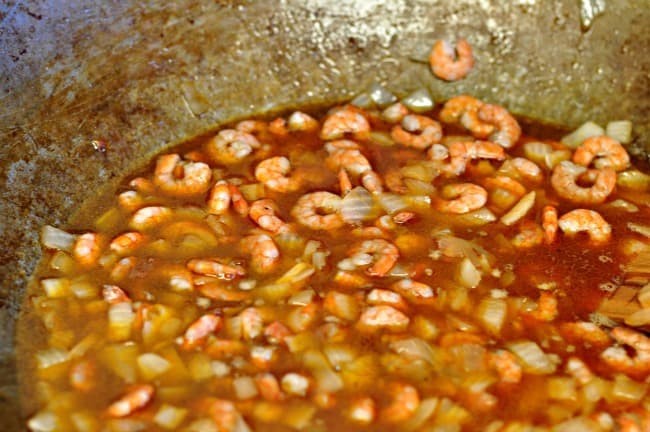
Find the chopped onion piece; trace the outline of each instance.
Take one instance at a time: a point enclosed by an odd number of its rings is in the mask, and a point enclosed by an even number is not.
[[[114,341],[124,341],[130,338],[133,322],[135,321],[136,315],[133,310],[131,302],[122,302],[110,306],[108,312],[108,317],[109,325],[108,330],[110,339]]]
[[[55,249],[70,252],[76,240],[77,236],[57,228],[47,225],[41,229],[41,242],[44,247],[50,249]]]
[[[460,283],[464,286],[468,288],[473,288],[477,287],[480,282],[482,277],[481,272],[477,269],[469,258],[464,258],[461,262],[459,266],[459,274],[458,278]]]
[[[80,299],[88,299],[97,298],[99,295],[99,287],[90,281],[83,277],[74,279],[70,283],[70,289],[74,296]]]
[[[632,203],[626,200],[622,199],[617,199],[609,203],[609,206],[618,209],[632,213],[638,212],[639,211],[639,207]]]
[[[327,257],[329,256],[329,252],[327,251],[316,251],[312,256],[312,264],[316,270],[322,270],[327,264]]]
[[[36,357],[37,365],[40,370],[47,369],[53,366],[63,363],[67,361],[69,357],[67,352],[61,349],[57,348],[50,348],[37,352]]]
[[[248,202],[252,202],[260,199],[265,198],[265,188],[263,183],[253,183],[251,184],[240,185],[239,188],[240,191],[244,197]]]
[[[315,270],[312,266],[306,263],[300,262],[295,265],[290,269],[275,282],[278,284],[287,283],[297,285],[302,285],[308,278],[314,274]]]
[[[158,425],[166,429],[171,430],[175,429],[183,422],[189,410],[185,408],[181,408],[166,404],[163,404],[158,410],[154,416],[153,421]]]
[[[606,135],[614,139],[623,144],[627,144],[631,142],[632,132],[632,122],[627,120],[621,120],[617,121],[613,121],[609,122],[606,126]]]
[[[408,190],[411,195],[422,196],[427,196],[433,194],[435,191],[435,187],[429,182],[421,180],[414,178],[406,177],[403,181]]]
[[[50,298],[59,298],[66,297],[71,293],[69,279],[65,278],[48,278],[41,280],[41,284],[46,294]]]
[[[435,104],[432,97],[426,89],[418,89],[402,99],[402,103],[408,108],[412,111],[416,113],[420,113],[429,111],[433,109]]]
[[[552,399],[566,401],[577,400],[577,393],[575,380],[571,377],[550,377],[547,382],[547,388],[548,396]]]
[[[561,142],[570,148],[574,149],[581,145],[584,140],[590,137],[604,135],[606,131],[600,126],[595,123],[588,121],[579,127],[573,132],[565,136],[561,140]]]
[[[536,163],[543,164],[547,155],[553,152],[553,148],[550,144],[539,142],[533,141],[535,142],[528,142],[523,145],[524,154],[526,158],[531,160]]]
[[[544,158],[544,163],[548,169],[552,169],[561,162],[571,159],[572,154],[571,150],[565,149],[563,150],[556,150],[548,154]]]
[[[378,214],[372,195],[364,188],[359,186],[351,190],[342,200],[340,210],[341,217],[347,222],[353,224],[358,223],[362,221],[375,219]]]
[[[419,338],[410,338],[408,339],[397,340],[390,343],[390,348],[398,354],[400,355],[404,355],[421,359],[432,365],[437,364],[434,357],[435,353],[431,346],[423,340]]]
[[[146,353],[137,357],[137,362],[141,375],[145,380],[149,381],[154,379],[168,371],[171,365],[165,358],[153,353]]]
[[[314,350],[308,350],[303,355],[303,362],[306,368],[310,370],[316,381],[317,386],[320,391],[329,392],[336,392],[342,389],[344,385],[342,378],[333,370],[325,357],[321,352]]]
[[[407,421],[402,424],[401,429],[405,431],[412,431],[419,430],[422,425],[433,415],[437,408],[439,400],[433,397],[422,400],[413,414]]]
[[[544,353],[537,343],[530,341],[522,341],[507,344],[508,349],[519,358],[525,371],[532,374],[550,374],[555,372],[556,368],[556,364],[552,362],[550,357]]]
[[[390,193],[381,193],[376,196],[377,200],[379,204],[387,213],[391,215],[408,208],[408,204],[402,196],[396,194]]]
[[[646,225],[642,225],[637,223],[632,222],[628,222],[627,226],[629,230],[642,235],[645,237],[650,238],[650,226]]]
[[[631,189],[636,191],[643,192],[647,191],[650,187],[650,176],[638,170],[634,169],[628,169],[628,170],[617,173],[617,186],[624,188]]]
[[[61,430],[61,424],[59,419],[56,414],[50,411],[41,411],[29,419],[27,423],[29,429],[34,432],[50,432],[58,430]]]
[[[397,100],[397,97],[394,95],[384,87],[377,83],[373,83],[368,92],[371,100],[379,107],[382,108],[389,105]]]
[[[304,306],[311,303],[313,300],[315,293],[312,289],[307,289],[297,293],[293,295],[288,299],[287,303],[294,306]]]
[[[295,430],[306,430],[310,424],[317,409],[314,404],[307,402],[297,402],[287,407],[282,418],[282,423],[290,427]],[[236,431],[240,432],[244,431]]]
[[[281,384],[282,390],[284,390],[287,394],[299,396],[305,396],[309,387],[309,380],[305,377],[297,373],[288,373],[282,377]]]
[[[625,317],[625,323],[630,326],[637,327],[645,326],[650,324],[650,308],[645,308],[637,311]]]
[[[515,223],[525,216],[529,210],[534,206],[536,194],[535,191],[531,191],[522,197],[519,202],[512,207],[509,212],[502,216],[500,220],[504,225],[509,226]]]
[[[494,335],[498,335],[501,331],[507,315],[507,306],[506,301],[500,298],[484,298],[481,302],[478,308],[478,314],[479,318],[488,332]]]
[[[356,96],[350,103],[350,104],[360,108],[368,109],[374,107],[374,102],[370,95],[368,93],[364,92]]]
[[[639,302],[642,306],[644,308],[650,308],[650,283],[649,283],[645,285],[638,291],[637,298]]]
[[[241,400],[245,399],[249,399],[254,397],[258,395],[258,390],[256,385],[254,379],[249,376],[241,376],[233,380],[233,387],[236,397]]]
[[[430,161],[422,161],[420,162],[414,163],[405,166],[400,169],[400,172],[405,179],[405,180],[409,178],[419,180],[423,182],[430,183],[437,177],[439,173],[439,169]]]

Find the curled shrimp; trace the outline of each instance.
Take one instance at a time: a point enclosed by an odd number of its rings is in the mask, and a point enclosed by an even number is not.
[[[381,277],[386,275],[393,267],[396,263],[399,257],[399,250],[394,244],[382,239],[372,239],[370,240],[366,240],[352,248],[348,254],[350,256],[361,254],[370,254],[373,258],[373,264],[366,271],[369,275]]]
[[[434,298],[434,291],[429,285],[409,279],[403,279],[391,285],[390,288],[400,294],[416,303],[420,303],[424,300],[428,300]]]
[[[78,391],[86,393],[92,390],[97,385],[97,374],[98,370],[96,362],[89,360],[81,360],[72,366],[69,373],[69,381],[71,386]]]
[[[480,186],[470,183],[459,183],[445,186],[442,191],[443,196],[451,198],[450,200],[442,199],[438,199],[434,204],[437,210],[445,213],[464,214],[483,207],[487,201],[487,191]]]
[[[613,346],[606,349],[601,353],[601,357],[606,364],[615,369],[626,374],[647,376],[650,371],[650,338],[643,334],[635,330],[625,327],[615,327],[610,334],[619,344],[627,346],[633,349],[635,354],[634,356],[630,356],[623,346]]]
[[[544,233],[537,223],[530,220],[524,220],[519,226],[519,232],[515,235],[511,241],[515,247],[525,249],[536,246],[542,243],[544,239]]]
[[[540,297],[537,303],[537,308],[528,314],[535,319],[541,321],[551,322],[558,316],[557,300],[555,296],[551,293],[545,291],[540,294]]]
[[[108,416],[113,417],[125,417],[144,407],[152,401],[154,395],[155,389],[152,385],[146,384],[139,384],[129,388],[126,393],[108,407],[107,412]]]
[[[360,315],[358,322],[359,329],[363,331],[373,332],[381,329],[385,329],[390,331],[399,332],[405,330],[408,326],[410,320],[408,316],[394,307],[384,304],[369,307]]]
[[[217,215],[225,214],[232,205],[233,209],[241,216],[246,216],[249,211],[249,206],[238,187],[235,185],[219,180],[212,188],[209,194],[207,206],[209,213]]]
[[[192,323],[184,333],[182,341],[182,349],[191,350],[204,344],[209,335],[213,334],[219,331],[223,324],[223,319],[217,315],[211,314],[205,314]]]
[[[566,234],[572,236],[582,232],[586,232],[594,243],[600,243],[607,242],[611,236],[611,225],[606,222],[600,214],[595,211],[587,209],[575,209],[561,216],[558,221],[559,228]]]
[[[138,232],[128,232],[117,236],[110,242],[109,248],[114,252],[120,255],[122,255],[130,253],[139,246],[145,241],[145,236]]]
[[[451,144],[448,150],[450,161],[448,166],[443,167],[443,171],[457,176],[462,174],[465,170],[468,162],[471,160],[479,159],[502,160],[506,157],[503,147],[489,141],[459,141]]]
[[[478,119],[478,111],[485,103],[473,97],[466,95],[460,95],[447,100],[439,114],[440,120],[446,123],[455,124],[460,124],[467,129],[472,132],[473,136],[480,138],[487,138],[493,131],[495,126],[483,122]]]
[[[325,162],[328,168],[333,171],[336,172],[343,168],[352,175],[358,176],[368,171],[372,170],[372,166],[366,157],[358,150],[349,149],[347,150],[335,151],[328,156]]]
[[[289,131],[295,132],[302,131],[312,131],[318,129],[319,125],[318,121],[309,115],[305,113],[298,111],[294,111],[289,117],[287,121],[287,126]]]
[[[263,183],[268,188],[278,192],[292,192],[298,190],[302,184],[300,177],[294,176],[288,176],[291,171],[291,164],[288,158],[283,157],[274,157],[266,159],[260,162],[255,169],[255,176],[257,180]]]
[[[429,63],[433,74],[437,77],[447,81],[454,81],[462,79],[470,72],[474,65],[474,60],[471,45],[464,39],[459,39],[456,44],[455,48],[448,42],[444,40],[439,40],[434,43],[432,50],[429,56]]]
[[[556,237],[558,226],[558,214],[557,209],[553,206],[548,205],[543,208],[542,213],[542,227],[544,231],[544,238],[546,243],[549,244],[554,242]]]
[[[296,220],[300,224],[314,230],[330,230],[339,228],[345,224],[339,212],[341,204],[341,197],[329,192],[320,191],[307,194],[300,197],[292,209],[291,214]]]
[[[387,392],[392,397],[392,402],[381,411],[380,416],[384,421],[392,423],[398,423],[409,419],[416,411],[420,404],[420,399],[419,394],[416,388],[407,384],[394,382],[388,385]]]
[[[383,110],[381,114],[382,119],[390,123],[397,123],[401,121],[406,116],[410,114],[409,109],[400,102],[396,102]]]
[[[496,371],[499,377],[500,381],[507,383],[517,383],[521,381],[523,373],[522,367],[517,358],[513,353],[505,350],[496,350],[498,351],[488,353],[489,362]]]
[[[324,140],[333,140],[341,138],[347,134],[351,134],[358,139],[365,139],[369,136],[370,130],[370,125],[367,120],[361,109],[348,105],[345,106],[337,109],[325,118],[320,134],[320,138]]]
[[[136,211],[132,216],[129,224],[130,228],[140,231],[155,228],[171,217],[173,213],[170,208],[161,206],[151,206],[147,207],[144,207]]]
[[[225,165],[238,163],[242,161],[256,149],[260,148],[261,144],[253,134],[233,129],[226,129],[221,131],[206,144],[206,151],[212,160]]]
[[[390,167],[384,175],[384,182],[389,190],[395,193],[400,194],[408,194],[408,189],[405,183],[404,184],[404,179],[400,169],[395,167]]]
[[[288,224],[277,216],[278,210],[277,206],[273,200],[269,199],[262,199],[256,201],[250,206],[249,217],[262,228],[273,233],[286,232],[289,228]]]
[[[575,151],[573,157],[573,162],[586,167],[592,164],[598,169],[610,168],[616,171],[621,171],[627,168],[630,164],[630,158],[625,148],[616,140],[607,136],[594,136],[586,139]]]
[[[337,140],[328,142],[324,145],[324,149],[329,153],[327,154],[333,154],[339,151],[350,150],[360,150],[361,146],[357,142],[350,140],[344,139],[340,139],[342,140]]]
[[[256,272],[263,273],[267,273],[274,270],[279,262],[280,254],[277,246],[271,237],[265,234],[256,234],[243,238],[240,244],[240,249],[245,253],[251,254],[251,265]]]
[[[395,125],[391,131],[391,136],[396,143],[418,149],[425,149],[436,143],[440,142],[442,135],[442,129],[439,123],[428,117],[420,115],[411,114],[404,116],[399,125]]]
[[[245,271],[241,266],[224,264],[214,259],[192,259],[187,264],[188,269],[195,273],[229,280],[239,276],[245,275]]]
[[[95,264],[98,260],[101,254],[103,240],[102,236],[96,233],[86,233],[78,236],[75,241],[72,248],[72,254],[77,262],[85,266],[90,266]]]
[[[517,178],[534,183],[540,183],[543,179],[543,174],[541,168],[531,160],[521,157],[515,157],[515,158],[507,160],[503,163],[499,169],[499,171],[507,175],[512,175]]]
[[[156,163],[153,180],[154,184],[163,192],[173,196],[183,197],[189,195],[196,195],[204,193],[209,189],[212,176],[212,172],[210,168],[207,164],[200,162],[191,162],[181,161],[181,157],[177,154],[167,154],[159,157]]]
[[[569,161],[561,161],[554,169],[551,178],[551,185],[560,197],[567,199],[578,204],[598,204],[604,202],[613,191],[616,184],[616,172],[610,168],[598,169],[588,169],[582,166],[574,164]],[[578,179],[585,179],[593,183],[590,187],[583,187],[578,184]]]
[[[496,130],[490,134],[489,139],[505,148],[510,148],[516,144],[521,134],[521,129],[518,123],[515,119],[505,108],[498,105],[490,104],[485,104],[478,109],[478,119],[484,122],[495,126]]]

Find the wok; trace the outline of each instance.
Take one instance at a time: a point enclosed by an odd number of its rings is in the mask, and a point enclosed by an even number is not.
[[[98,194],[164,147],[218,124],[247,115],[278,110],[291,105],[317,104],[348,99],[374,82],[380,82],[400,96],[425,86],[438,101],[464,92],[506,106],[514,113],[571,129],[589,119],[603,124],[610,120],[631,119],[635,125],[632,153],[643,158],[650,146],[650,13],[646,0],[418,0],[349,0],[213,1],[190,0],[166,1],[15,0],[0,4],[0,172],[1,198],[0,214],[0,431],[22,430],[26,413],[20,410],[14,350],[16,322],[27,281],[39,259],[38,230],[44,223],[63,227],[79,204]],[[454,40],[458,35],[467,38],[475,49],[476,67],[466,79],[452,84],[435,80],[424,62],[433,41],[441,36]],[[97,151],[99,141],[107,144],[106,152]]]

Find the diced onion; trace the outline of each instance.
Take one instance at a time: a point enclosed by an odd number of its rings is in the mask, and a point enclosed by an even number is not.
[[[636,327],[645,326],[650,324],[650,308],[645,308],[637,311],[625,317],[625,323],[630,326]]]
[[[59,271],[64,274],[67,274],[73,271],[76,267],[76,262],[71,256],[66,253],[62,251],[57,251],[52,257],[49,264],[51,269]]]
[[[392,138],[389,133],[376,131],[372,131],[370,134],[370,140],[375,143],[383,147],[387,147],[394,146],[396,143]]]
[[[28,420],[27,425],[30,430],[34,432],[50,432],[60,430],[61,425],[58,416],[54,413],[50,411],[41,411]]]
[[[329,256],[329,252],[325,251],[316,251],[312,256],[312,264],[316,270],[322,270],[327,264],[327,257]]]
[[[370,98],[377,106],[381,108],[389,105],[397,100],[397,97],[394,95],[384,87],[379,84],[375,83],[370,88],[368,92]]]
[[[171,365],[165,358],[153,353],[146,353],[137,357],[137,363],[141,374],[144,379],[148,381],[152,380],[168,371]]]
[[[544,163],[548,169],[552,169],[562,161],[570,160],[572,155],[571,150],[565,149],[563,150],[556,150],[548,154],[544,158]]]
[[[490,271],[490,263],[495,261],[494,257],[482,247],[474,242],[469,241],[461,238],[449,235],[443,235],[438,238],[438,246],[443,255],[452,258],[468,258],[476,268],[480,268],[485,271]]]
[[[504,225],[509,226],[515,223],[525,216],[529,210],[534,206],[536,194],[535,191],[531,191],[522,197],[507,213],[502,216],[500,220]]]
[[[627,144],[631,142],[632,134],[632,122],[627,120],[622,120],[618,121],[613,121],[609,122],[606,126],[606,135],[614,139],[623,144]]]
[[[644,225],[632,222],[628,222],[627,226],[630,231],[643,235],[645,237],[650,238],[650,226],[646,225]]]
[[[617,175],[617,186],[624,188],[631,189],[637,191],[643,192],[647,191],[650,187],[650,176],[638,170],[634,169],[630,169],[625,171],[619,172]]]
[[[57,228],[47,225],[41,229],[41,242],[44,247],[50,249],[56,249],[68,252],[70,252],[76,240],[77,236]]]
[[[281,386],[284,391],[289,394],[299,396],[305,396],[309,387],[309,380],[302,375],[295,373],[288,373],[284,375],[281,381]]]
[[[402,103],[408,108],[412,111],[416,113],[420,113],[429,111],[433,109],[435,104],[429,92],[425,89],[418,89],[402,99]]]
[[[296,264],[277,280],[276,283],[280,284],[285,283],[289,283],[297,285],[302,285],[309,277],[313,275],[315,271],[312,266],[306,263],[301,263]]]
[[[464,258],[461,262],[459,266],[459,272],[458,279],[460,283],[464,286],[468,288],[473,288],[477,287],[481,280],[481,272],[477,269],[469,258]]]
[[[136,317],[130,302],[123,302],[111,305],[108,311],[109,329],[108,327],[110,340],[119,341],[123,341],[129,339],[133,323]]]
[[[408,190],[411,195],[427,196],[433,194],[435,191],[435,187],[429,182],[407,177],[403,181]]]
[[[282,418],[282,423],[296,430],[305,430],[310,424],[314,415],[315,415],[317,409],[315,405],[305,402],[297,402],[287,407]]]
[[[358,223],[362,221],[374,219],[377,215],[377,210],[372,196],[364,187],[354,187],[342,200],[340,210],[341,217],[347,222],[353,224]]]
[[[615,378],[613,387],[612,388],[612,397],[617,400],[629,403],[639,403],[644,396],[648,388],[648,384],[646,383],[635,381],[622,374],[617,374]]]
[[[436,398],[428,398],[421,401],[418,407],[411,417],[407,421],[402,424],[401,429],[405,431],[414,431],[419,429],[434,413],[438,405],[439,400]]]
[[[303,363],[312,373],[316,381],[318,389],[325,392],[336,392],[342,389],[344,384],[339,374],[333,371],[326,358],[321,352],[314,350],[309,350],[303,354]]]
[[[465,214],[458,215],[454,218],[453,223],[458,223],[459,225],[472,226],[479,226],[487,224],[496,221],[496,215],[492,211],[485,207],[479,209]]]
[[[396,194],[390,193],[381,193],[376,196],[378,202],[381,207],[389,214],[394,214],[407,208],[408,208],[408,204],[402,196]]]
[[[551,399],[569,401],[577,399],[577,394],[575,382],[572,377],[550,377],[547,382],[547,389],[548,395]]]
[[[523,145],[524,154],[526,158],[531,160],[536,163],[541,164],[545,162],[546,155],[552,153],[553,147],[549,144],[541,142],[533,141],[535,142],[528,142]]]
[[[422,181],[428,183],[432,182],[437,176],[439,172],[435,165],[431,162],[427,161],[407,165],[401,168],[400,172],[405,179],[410,178]]]
[[[175,429],[182,423],[186,416],[189,411],[185,408],[181,408],[166,404],[163,404],[158,410],[154,416],[153,421],[158,425],[166,429],[171,430]]]
[[[131,343],[127,343],[125,344],[115,344],[106,346],[102,351],[100,355],[100,358],[104,366],[128,383],[135,383],[137,376],[137,366],[138,346]]]
[[[330,344],[323,347],[323,352],[332,366],[336,368],[340,368],[344,364],[353,361],[357,356],[357,351],[353,347],[348,345],[334,344]]]
[[[556,364],[552,362],[549,356],[545,354],[537,344],[537,343],[530,341],[522,341],[507,344],[508,349],[520,359],[525,371],[532,374],[551,374],[555,372],[556,368]]]
[[[254,183],[250,184],[240,185],[239,189],[242,194],[247,201],[252,202],[261,199],[265,197],[265,186],[261,183]]]
[[[87,411],[78,411],[70,414],[70,419],[76,429],[77,432],[96,432],[100,431],[100,424],[98,420],[91,412]]]
[[[231,366],[226,363],[221,361],[215,360],[210,363],[214,375],[217,377],[225,377],[229,375],[231,371]]]
[[[50,348],[45,350],[39,351],[36,355],[36,359],[38,368],[42,370],[55,366],[68,361],[68,353],[62,349],[54,348]]]
[[[416,358],[421,359],[432,365],[435,365],[434,351],[428,343],[419,338],[411,338],[407,339],[397,340],[390,343],[390,348],[398,354],[400,355],[404,355]]]
[[[605,131],[602,127],[593,122],[589,121],[579,127],[573,132],[565,136],[561,140],[561,142],[570,148],[574,149],[581,145],[584,140],[590,137],[604,135]]]
[[[70,283],[69,279],[65,278],[49,278],[41,280],[41,284],[46,294],[50,298],[60,298],[68,296],[70,293]]]
[[[617,199],[609,203],[609,206],[624,211],[632,213],[638,212],[639,211],[639,207],[632,203],[626,200],[622,199]]]
[[[70,282],[70,289],[74,296],[80,299],[88,299],[97,298],[99,295],[99,287],[95,284],[83,277],[75,279]]]
[[[503,299],[497,298],[484,298],[479,305],[478,310],[478,315],[483,325],[491,334],[495,335],[499,334],[504,323],[507,313],[507,304]]]
[[[241,400],[248,399],[255,397],[258,393],[257,387],[254,380],[249,376],[241,376],[233,380],[233,387],[236,397]]]
[[[294,306],[304,306],[312,302],[314,297],[315,293],[312,289],[307,289],[299,292],[293,295],[288,299],[287,303]]]

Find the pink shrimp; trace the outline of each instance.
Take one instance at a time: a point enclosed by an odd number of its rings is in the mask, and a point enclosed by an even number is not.
[[[588,169],[579,165],[576,165],[568,161],[561,161],[554,169],[551,178],[551,185],[560,197],[564,198],[578,204],[598,204],[604,202],[613,191],[616,185],[616,172],[612,169],[608,168],[600,169]],[[578,184],[578,180],[583,178],[593,183],[590,187],[583,187]]]
[[[280,254],[278,247],[271,237],[265,234],[255,234],[243,238],[240,243],[240,249],[245,253],[251,254],[251,265],[254,271],[261,273],[268,273],[274,271],[278,264],[279,264]]]
[[[289,117],[287,121],[287,126],[289,131],[293,132],[304,131],[310,131],[318,129],[319,125],[318,121],[309,115],[305,113],[298,111],[294,111]]]
[[[484,122],[495,126],[496,130],[490,134],[490,141],[494,142],[505,148],[512,148],[517,142],[521,135],[521,129],[518,123],[515,119],[505,108],[498,105],[490,104],[484,104],[478,111],[478,119]]]
[[[470,183],[459,183],[457,184],[450,184],[445,186],[442,191],[442,195],[451,198],[450,200],[442,199],[437,199],[434,203],[435,208],[440,211],[445,213],[460,214],[464,214],[483,207],[487,201],[487,191],[483,188],[477,185]]]
[[[262,182],[265,186],[274,191],[283,193],[297,191],[302,185],[302,179],[298,176],[288,176],[291,172],[291,164],[288,158],[283,157],[273,157],[260,162],[255,169],[255,176],[258,181]]]
[[[291,211],[291,215],[302,225],[314,230],[330,230],[340,228],[345,224],[339,212],[341,201],[341,197],[328,192],[320,191],[307,194],[300,197]]]
[[[279,345],[285,343],[285,338],[292,335],[291,331],[283,324],[278,321],[274,321],[267,326],[264,331],[264,335],[269,344]]]
[[[400,169],[396,167],[391,167],[385,172],[384,177],[384,182],[389,190],[395,193],[400,194],[404,194],[408,193],[408,189],[404,181],[403,176]]]
[[[494,143],[487,141],[458,141],[453,143],[449,147],[449,155],[450,161],[449,166],[443,167],[443,171],[457,176],[462,174],[465,170],[468,162],[471,160],[480,159],[503,160],[505,156],[504,148]]]
[[[359,319],[357,325],[360,330],[368,332],[375,332],[381,329],[384,329],[395,332],[399,332],[403,331],[407,328],[410,321],[409,317],[397,309],[389,305],[381,304],[383,305],[372,306],[364,310]]]
[[[407,384],[397,382],[388,384],[387,393],[392,397],[392,402],[381,411],[380,417],[385,421],[391,423],[397,423],[402,422],[410,418],[416,411],[420,404],[420,399],[419,394],[416,388]]]
[[[368,293],[366,297],[366,302],[370,305],[388,305],[393,307],[399,310],[404,311],[408,310],[408,306],[406,302],[400,294],[391,290],[375,288]]]
[[[337,175],[339,182],[339,188],[342,196],[347,195],[352,189],[352,183],[349,176],[347,172],[344,168],[341,168]]]
[[[395,245],[383,239],[372,239],[370,240],[365,240],[355,246],[349,251],[348,255],[351,256],[359,254],[370,254],[373,258],[373,264],[365,271],[371,276],[383,277],[391,270],[396,263],[399,257],[399,251]]]
[[[196,273],[208,276],[216,277],[222,279],[230,280],[246,274],[244,269],[240,266],[236,265],[230,265],[224,264],[214,259],[192,259],[187,264],[188,269]]]
[[[553,206],[548,205],[543,208],[542,213],[542,227],[544,231],[545,240],[547,244],[553,243],[556,238],[558,227],[558,214],[557,209]]]
[[[522,367],[519,362],[519,361],[515,355],[508,351],[502,350],[497,350],[497,351],[489,353],[489,361],[496,371],[501,381],[507,383],[517,383],[521,381],[523,373]]]
[[[587,167],[592,163],[598,169],[610,168],[616,171],[621,171],[627,168],[630,164],[630,158],[625,148],[616,140],[607,136],[594,136],[586,139],[575,151],[573,157],[573,162],[579,165]]]
[[[448,42],[444,40],[439,40],[434,43],[432,50],[429,56],[429,63],[433,74],[437,77],[447,81],[454,81],[462,79],[470,72],[474,65],[474,60],[471,45],[464,39],[459,39],[456,44],[455,48]]]
[[[383,192],[381,177],[374,171],[370,170],[363,173],[360,178],[361,184],[370,192],[374,194],[378,194]]]
[[[120,281],[126,278],[131,272],[135,267],[137,263],[137,258],[132,256],[128,257],[125,257],[119,260],[113,267],[110,272],[110,276],[113,281]]]
[[[72,247],[72,254],[77,262],[84,266],[90,266],[95,264],[101,255],[102,250],[103,236],[96,233],[86,233],[78,236]]]
[[[406,116],[410,114],[409,109],[400,102],[396,102],[383,110],[381,116],[384,120],[390,123],[397,123],[401,121]]]
[[[163,192],[173,196],[184,197],[184,196],[201,194],[205,192],[209,189],[212,176],[212,172],[210,168],[207,164],[200,162],[191,162],[181,161],[181,157],[177,154],[167,154],[159,157],[156,164],[153,180],[154,184]]]
[[[278,210],[277,206],[273,200],[269,199],[262,199],[256,201],[250,206],[249,217],[263,229],[275,233],[285,232],[289,230],[289,225],[277,216]]]
[[[395,142],[402,145],[419,149],[425,149],[436,143],[440,142],[442,135],[442,129],[439,123],[432,119],[421,115],[410,114],[403,117],[400,125],[395,125],[391,131],[391,136]]]
[[[229,209],[232,204],[233,209],[240,215],[244,216],[248,215],[249,210],[249,206],[238,187],[236,185],[225,182],[227,181],[219,180],[212,188],[209,194],[207,206],[209,213],[218,215],[225,214]]]
[[[241,162],[255,150],[262,146],[255,136],[249,133],[231,129],[226,129],[221,131],[207,143],[205,148],[207,153],[212,160],[225,165],[234,164]]]
[[[203,345],[209,336],[219,331],[223,325],[223,319],[219,316],[212,314],[205,314],[192,323],[187,329],[183,335],[182,348],[186,350],[191,350]]]
[[[574,356],[572,356],[567,360],[565,369],[567,373],[574,377],[579,384],[585,385],[594,378],[594,374],[589,368],[586,363],[579,358]]]
[[[347,105],[337,109],[325,118],[320,134],[320,138],[324,140],[333,140],[341,138],[347,134],[351,134],[357,139],[365,139],[369,136],[370,130],[370,126],[362,110],[351,105]]]
[[[108,407],[107,412],[108,416],[113,417],[126,417],[149,404],[153,398],[156,389],[151,384],[138,384],[127,389],[126,393]]]
[[[255,379],[256,386],[260,394],[265,400],[274,402],[278,402],[284,400],[286,396],[282,391],[279,383],[277,379],[273,374],[269,373],[261,373],[256,376]]]
[[[554,320],[558,316],[557,299],[552,293],[544,291],[540,295],[539,299],[537,303],[537,308],[529,313],[530,316],[539,321],[544,321],[549,322]]]
[[[125,302],[130,302],[131,300],[127,293],[119,287],[115,285],[104,285],[102,289],[102,297],[107,303],[111,304],[115,304]]]
[[[401,294],[408,299],[409,299],[414,303],[422,303],[427,300],[430,300],[434,298],[434,291],[429,285],[409,279],[403,279],[394,283],[389,287],[393,290]]]
[[[610,239],[612,230],[610,225],[606,222],[600,214],[595,211],[587,209],[575,209],[561,216],[558,221],[559,228],[567,235],[572,236],[582,232],[586,232],[594,243],[602,243],[606,242]]]
[[[75,389],[81,392],[86,393],[92,390],[97,384],[97,377],[98,369],[95,361],[87,360],[81,360],[72,366],[69,373],[69,381],[71,386]]]
[[[145,236],[138,232],[128,232],[120,235],[114,238],[110,243],[109,248],[114,252],[120,255],[122,255],[130,253],[143,243],[145,240]]]
[[[544,233],[539,225],[533,221],[529,220],[524,220],[519,225],[519,232],[515,235],[511,241],[515,247],[523,249],[531,248],[540,245],[544,240]]]
[[[650,338],[643,334],[635,330],[625,327],[615,327],[610,334],[619,344],[627,346],[634,350],[634,356],[630,356],[623,346],[613,346],[606,349],[601,353],[601,357],[604,362],[617,371],[636,376],[642,376],[646,377],[650,370]]]
[[[325,162],[327,167],[332,171],[337,172],[343,168],[349,173],[355,176],[359,176],[368,171],[372,170],[372,166],[366,157],[358,150],[341,150],[331,153],[327,158]]]
[[[512,175],[525,181],[528,181],[534,183],[540,183],[543,179],[543,174],[541,168],[536,164],[528,159],[520,157],[516,157],[512,159],[506,160],[499,169],[499,172],[502,172],[507,175]]]
[[[589,346],[593,346],[601,349],[611,345],[611,339],[605,331],[592,322],[578,321],[576,322],[572,322],[562,323],[560,326],[560,333],[570,342],[576,344],[580,343]]]
[[[259,310],[253,307],[245,308],[238,316],[241,318],[241,326],[242,336],[247,340],[252,340],[263,334],[264,330],[264,325],[263,318]]]
[[[156,227],[167,220],[172,216],[173,212],[170,208],[161,206],[151,206],[147,207],[144,207],[136,211],[132,216],[129,225],[129,227],[138,231],[151,229]]]
[[[376,416],[376,408],[374,400],[369,397],[359,397],[352,400],[348,408],[348,416],[351,421],[358,424],[367,425],[372,423]]]

